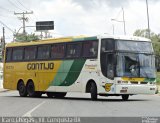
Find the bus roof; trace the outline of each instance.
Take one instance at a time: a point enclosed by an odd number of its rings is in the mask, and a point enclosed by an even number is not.
[[[125,40],[138,41],[142,41],[151,42],[151,40],[143,37],[132,36],[120,35],[113,35],[103,34],[105,35],[96,36],[99,38],[109,38],[114,39]]]
[[[78,41],[93,40],[107,38],[115,39],[126,40],[139,41],[143,41],[150,42],[152,41],[146,38],[133,36],[121,36],[109,35],[103,34],[105,35],[91,36],[77,36],[67,37],[55,38],[49,39],[39,40],[27,42],[28,41],[24,42],[15,42],[9,43],[5,46],[8,47],[23,46],[34,45],[45,44],[58,43],[67,42]]]
[[[92,40],[96,40],[97,38],[97,36],[89,36],[91,37],[83,36],[73,36],[71,37],[67,37],[55,38],[49,39],[39,40],[33,41],[27,42],[29,41],[23,42],[15,42],[9,43],[5,46],[7,47],[11,47],[22,46],[35,45],[44,44],[59,43],[66,42],[79,41]]]

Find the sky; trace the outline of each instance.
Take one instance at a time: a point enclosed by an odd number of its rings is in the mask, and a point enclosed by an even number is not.
[[[88,35],[97,35],[106,33],[107,34],[124,35],[123,20],[123,14],[122,7],[124,11],[124,16],[126,27],[126,31],[127,35],[132,35],[136,29],[143,29],[147,28],[147,17],[146,4],[146,0],[0,0],[0,36],[2,36],[2,27],[5,26],[5,35],[7,42],[13,41],[13,33],[18,31],[22,33],[22,22],[23,21],[19,20],[20,15],[14,15],[14,12],[20,12],[18,13],[29,11],[27,12],[33,11],[33,15],[32,13],[25,16],[28,17],[28,22],[26,22],[26,26],[35,26],[36,21],[54,21],[55,27],[54,25],[54,30],[50,31],[50,32],[53,37],[64,36]],[[148,0],[149,13],[150,23],[150,29],[154,32],[158,34],[160,33],[160,18],[159,14],[160,6],[160,0]],[[26,29],[27,33],[34,33],[39,34],[34,27],[27,27]],[[113,22],[112,19],[118,20]],[[112,30],[114,26],[114,31]]]

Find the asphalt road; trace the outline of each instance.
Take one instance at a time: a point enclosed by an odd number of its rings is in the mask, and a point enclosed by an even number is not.
[[[86,94],[76,93],[68,93],[65,99],[47,98],[46,94],[45,96],[44,94],[41,98],[19,97],[19,95],[17,91],[9,91],[7,92],[1,92],[0,95],[0,116],[25,116],[29,117],[32,116],[37,117],[41,116],[46,117],[50,116],[54,117],[59,116],[73,116],[88,117],[86,116],[93,117],[125,117],[133,117],[150,116],[155,117],[160,116],[160,95],[135,95],[130,97],[129,101],[123,101],[122,102],[121,97],[101,97],[96,101],[91,101],[90,99],[90,95]]]

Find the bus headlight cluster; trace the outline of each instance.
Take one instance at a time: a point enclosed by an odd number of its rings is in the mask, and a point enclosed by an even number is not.
[[[155,85],[157,83],[153,82],[150,82],[151,85]]]
[[[120,84],[128,84],[128,81],[124,81],[118,80],[117,83]]]

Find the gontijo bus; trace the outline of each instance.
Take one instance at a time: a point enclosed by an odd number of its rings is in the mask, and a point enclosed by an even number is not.
[[[13,43],[7,44],[5,51],[4,72],[4,88],[7,89],[18,90],[20,95],[20,96],[24,97],[28,95],[32,97],[39,97],[43,94],[46,93],[48,97],[64,97],[67,92],[78,92],[91,93],[91,99],[96,101],[97,95],[104,96],[122,96],[122,100],[128,100],[129,95],[140,94],[154,94],[156,90],[155,79],[156,78],[155,71],[155,60],[153,48],[150,40],[148,39],[136,37],[128,37],[124,36],[120,37],[103,35],[104,36],[84,37],[71,37],[52,39],[22,43]]]

